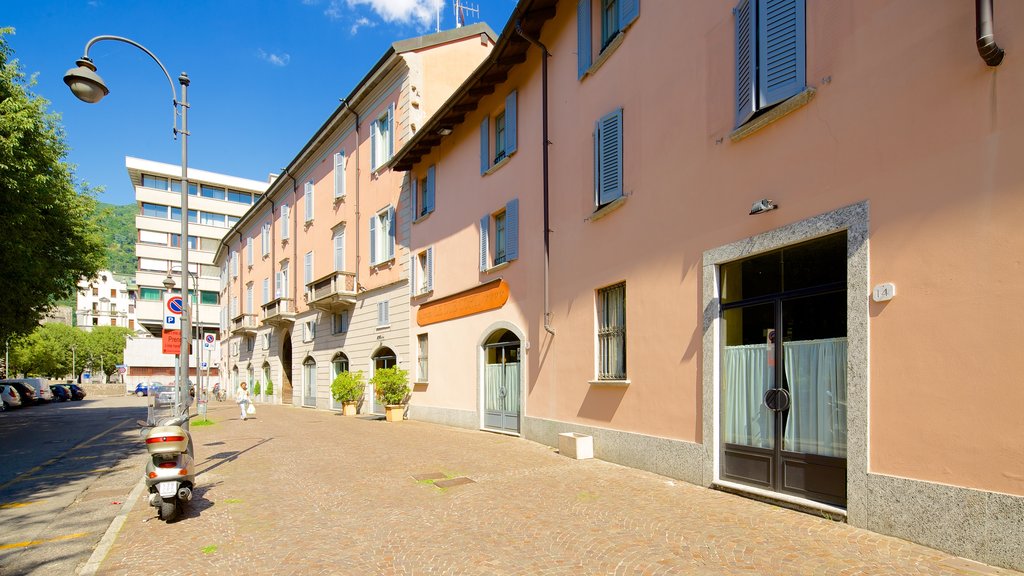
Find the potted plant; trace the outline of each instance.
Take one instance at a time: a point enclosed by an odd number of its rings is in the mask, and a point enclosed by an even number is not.
[[[408,383],[408,372],[397,367],[377,369],[370,381],[374,386],[376,396],[386,407],[386,417],[389,422],[403,419],[406,400],[410,392],[410,387]]]
[[[363,375],[362,371],[351,372],[347,371],[342,371],[336,376],[331,385],[331,393],[336,402],[341,402],[343,409],[342,413],[346,416],[354,416],[357,412],[357,403],[362,398],[364,390]]]
[[[252,391],[254,397],[259,397],[261,393],[261,385],[259,381],[257,381],[254,385]]]
[[[273,395],[273,384],[271,380],[268,380],[266,383],[265,393],[268,397],[272,397]]]

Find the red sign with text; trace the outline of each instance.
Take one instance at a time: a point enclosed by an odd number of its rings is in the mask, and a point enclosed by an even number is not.
[[[181,348],[181,330],[169,330],[165,329],[162,333],[162,354],[180,354]]]

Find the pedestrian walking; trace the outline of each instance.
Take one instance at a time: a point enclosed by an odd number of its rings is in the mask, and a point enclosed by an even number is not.
[[[240,387],[236,395],[236,400],[240,407],[241,411],[241,420],[247,420],[247,410],[250,402],[250,398],[246,382],[243,381],[240,385]]]

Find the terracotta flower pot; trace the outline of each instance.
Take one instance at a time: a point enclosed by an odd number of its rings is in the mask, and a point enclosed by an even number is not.
[[[401,421],[404,419],[404,415],[405,405],[398,404],[400,405],[386,405],[386,420],[389,422]]]
[[[353,416],[357,415],[357,402],[353,401],[342,402],[342,414],[345,416]]]

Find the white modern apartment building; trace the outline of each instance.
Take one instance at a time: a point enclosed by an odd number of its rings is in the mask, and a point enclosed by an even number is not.
[[[134,331],[143,330],[138,324],[136,314],[136,302],[137,292],[129,279],[120,282],[110,270],[101,270],[92,278],[84,278],[79,281],[76,307],[78,327],[86,331],[90,331],[96,326],[122,326]]]
[[[137,238],[136,242],[138,299],[136,304],[137,322],[155,336],[161,335],[164,280],[171,274],[179,292],[181,287],[181,166],[130,157],[126,157],[126,168],[133,184],[139,211],[136,217]],[[193,312],[192,323],[202,332],[217,331],[220,319],[220,270],[214,263],[214,255],[222,239],[239,219],[266,190],[270,183],[189,168],[189,185],[188,216],[189,220],[188,256],[192,302],[198,301],[198,317]]]

